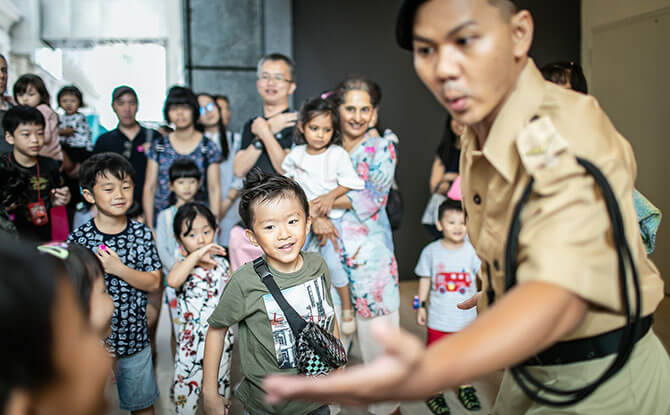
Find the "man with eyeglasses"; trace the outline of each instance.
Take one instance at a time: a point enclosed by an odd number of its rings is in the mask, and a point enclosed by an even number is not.
[[[295,79],[296,71],[294,63],[291,58],[281,54],[274,53],[265,56],[258,62],[258,71],[257,90],[263,101],[263,116],[252,118],[245,123],[242,132],[241,150],[236,154],[234,162],[234,174],[238,177],[245,177],[250,170],[258,168],[265,172],[278,173],[284,157],[292,145],[293,128],[296,124],[297,114],[289,111],[289,97],[296,89]]]

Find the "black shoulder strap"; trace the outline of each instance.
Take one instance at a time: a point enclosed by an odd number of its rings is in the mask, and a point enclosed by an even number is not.
[[[263,258],[259,257],[253,261],[254,269],[270,292],[273,297],[280,307],[284,314],[295,337],[303,330],[306,325],[306,323],[287,301],[274,280],[267,264]]]

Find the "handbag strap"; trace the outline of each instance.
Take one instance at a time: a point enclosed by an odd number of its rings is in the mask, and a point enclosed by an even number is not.
[[[253,261],[254,269],[261,279],[264,284],[268,289],[270,293],[280,307],[286,318],[295,338],[297,338],[307,324],[287,301],[274,280],[267,264],[263,257],[259,257]]]

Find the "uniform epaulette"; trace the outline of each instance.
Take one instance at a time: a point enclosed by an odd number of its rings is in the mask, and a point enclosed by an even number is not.
[[[567,141],[561,136],[548,116],[535,116],[520,132],[516,141],[517,148],[523,165],[528,173],[532,175],[539,170],[555,165],[558,161],[558,156],[568,149]]]

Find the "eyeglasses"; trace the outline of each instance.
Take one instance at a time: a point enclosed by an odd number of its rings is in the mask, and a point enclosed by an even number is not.
[[[262,73],[259,77],[259,79],[263,81],[268,82],[271,80],[273,80],[277,82],[292,82],[292,80],[288,79],[281,74],[276,74]]]
[[[210,112],[214,111],[215,107],[215,104],[211,102],[204,106],[200,106],[199,111],[200,109],[200,115],[205,115],[206,112]]]

